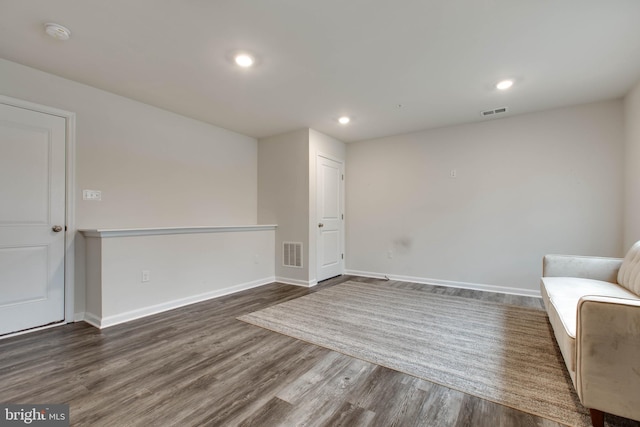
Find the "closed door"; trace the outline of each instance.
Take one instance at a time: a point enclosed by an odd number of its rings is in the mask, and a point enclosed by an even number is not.
[[[343,229],[342,225],[343,219],[342,192],[343,170],[343,163],[321,156],[317,156],[317,217],[318,221],[317,250],[317,280],[319,281],[339,275],[343,273]]]
[[[24,330],[57,322],[64,321],[65,181],[65,158],[66,122],[64,118],[7,105],[0,103],[0,335]]]

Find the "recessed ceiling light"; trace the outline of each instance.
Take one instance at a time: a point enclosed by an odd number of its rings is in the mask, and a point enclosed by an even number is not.
[[[338,119],[338,121],[339,123],[345,125],[349,123],[350,122],[350,118],[346,116],[343,116]]]
[[[254,58],[250,55],[245,53],[240,53],[242,54],[237,54],[234,58],[235,63],[239,66],[242,67],[246,68],[251,67],[254,63],[255,62]]]
[[[58,24],[52,23],[46,23],[45,26],[45,30],[47,34],[56,39],[64,41],[69,39],[71,34],[70,30],[63,26]]]
[[[514,82],[512,81],[514,80],[503,80],[496,84],[496,88],[500,90],[505,90],[511,88]]]

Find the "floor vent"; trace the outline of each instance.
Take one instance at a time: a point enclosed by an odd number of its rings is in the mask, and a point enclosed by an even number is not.
[[[502,108],[498,108],[490,110],[482,111],[481,114],[484,117],[489,117],[508,112],[506,107],[500,107]]]
[[[302,243],[298,242],[283,242],[283,266],[287,267],[291,267],[302,268]]]

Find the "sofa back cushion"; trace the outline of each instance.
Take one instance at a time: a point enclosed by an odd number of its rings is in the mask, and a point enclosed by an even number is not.
[[[640,295],[640,240],[634,244],[625,257],[618,273],[618,283],[637,295]]]

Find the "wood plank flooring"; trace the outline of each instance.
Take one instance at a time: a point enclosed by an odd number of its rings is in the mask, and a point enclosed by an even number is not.
[[[0,340],[0,403],[70,403],[71,424],[79,426],[345,426],[538,426],[553,427],[559,424],[382,367],[238,321],[235,317],[350,280],[369,281],[375,280],[345,276],[326,281],[311,289],[277,283],[225,297],[200,303],[102,330],[78,323]],[[407,283],[402,283],[408,288],[428,289],[435,293],[514,304],[541,307],[539,299]]]

